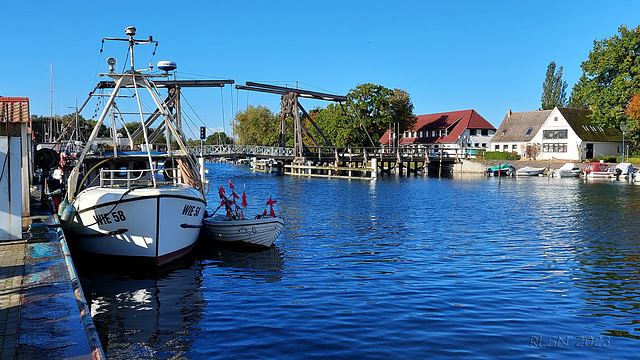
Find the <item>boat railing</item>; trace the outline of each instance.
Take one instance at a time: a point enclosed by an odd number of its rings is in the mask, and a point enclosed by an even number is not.
[[[141,185],[152,186],[154,182],[152,178],[156,176],[156,185],[163,185],[171,182],[174,184],[182,181],[182,174],[179,168],[173,168],[151,169],[117,169],[113,170],[107,169],[101,169],[100,174],[100,187],[119,187],[128,188]]]

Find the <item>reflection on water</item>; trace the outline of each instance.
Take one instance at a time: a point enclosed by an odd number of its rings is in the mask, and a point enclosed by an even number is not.
[[[502,179],[462,176],[445,179],[383,177],[374,182],[295,178],[254,173],[228,165],[209,164],[212,187],[226,184],[230,178],[236,186],[245,183],[250,209],[244,213],[261,213],[269,196],[278,201],[276,209],[288,222],[275,246],[266,251],[244,252],[204,242],[185,258],[158,273],[135,277],[83,267],[79,269],[84,289],[109,358],[190,358],[195,359],[298,358],[392,358],[411,359],[429,357],[453,358],[592,357],[634,358],[640,334],[639,229],[640,187],[624,182],[586,182],[580,179],[516,178]],[[576,345],[581,338],[608,340],[586,344]]]

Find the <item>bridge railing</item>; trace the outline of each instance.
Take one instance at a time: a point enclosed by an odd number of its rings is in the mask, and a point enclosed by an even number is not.
[[[231,155],[263,156],[272,157],[293,157],[294,153],[294,149],[293,148],[250,145],[240,145],[227,144],[223,145],[204,145],[202,148],[203,154],[213,156],[220,155],[218,156]],[[192,148],[198,155],[200,152],[200,146],[196,146]]]
[[[468,149],[446,148],[436,149],[430,148],[425,145],[419,145],[415,146],[389,147],[386,146],[376,147],[310,147],[308,157],[316,157],[319,159],[331,159],[364,156],[368,158],[381,155],[392,156],[403,158],[412,156],[415,157],[462,158],[469,157],[475,157],[476,152],[483,149]],[[232,156],[243,155],[249,157],[294,157],[294,149],[289,147],[277,147],[250,145],[242,145],[227,144],[223,145],[204,145],[202,148],[203,154],[209,156]],[[191,147],[197,155],[200,153],[200,146]]]

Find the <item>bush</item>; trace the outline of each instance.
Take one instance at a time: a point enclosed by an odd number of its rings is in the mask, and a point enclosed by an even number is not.
[[[488,152],[484,152],[484,159],[487,160],[519,160],[519,157],[516,152],[508,152],[490,151],[486,151]]]

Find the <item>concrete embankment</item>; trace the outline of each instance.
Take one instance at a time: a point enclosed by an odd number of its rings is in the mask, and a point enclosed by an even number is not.
[[[29,228],[29,234],[25,234],[24,240],[12,241],[0,241],[0,274],[2,289],[0,289],[0,322],[4,328],[1,339],[0,359],[31,359],[44,358],[67,359],[105,359],[104,353],[97,334],[69,252],[64,234],[55,217],[45,208],[41,208],[39,204],[32,207],[32,216],[23,220],[24,226]]]

